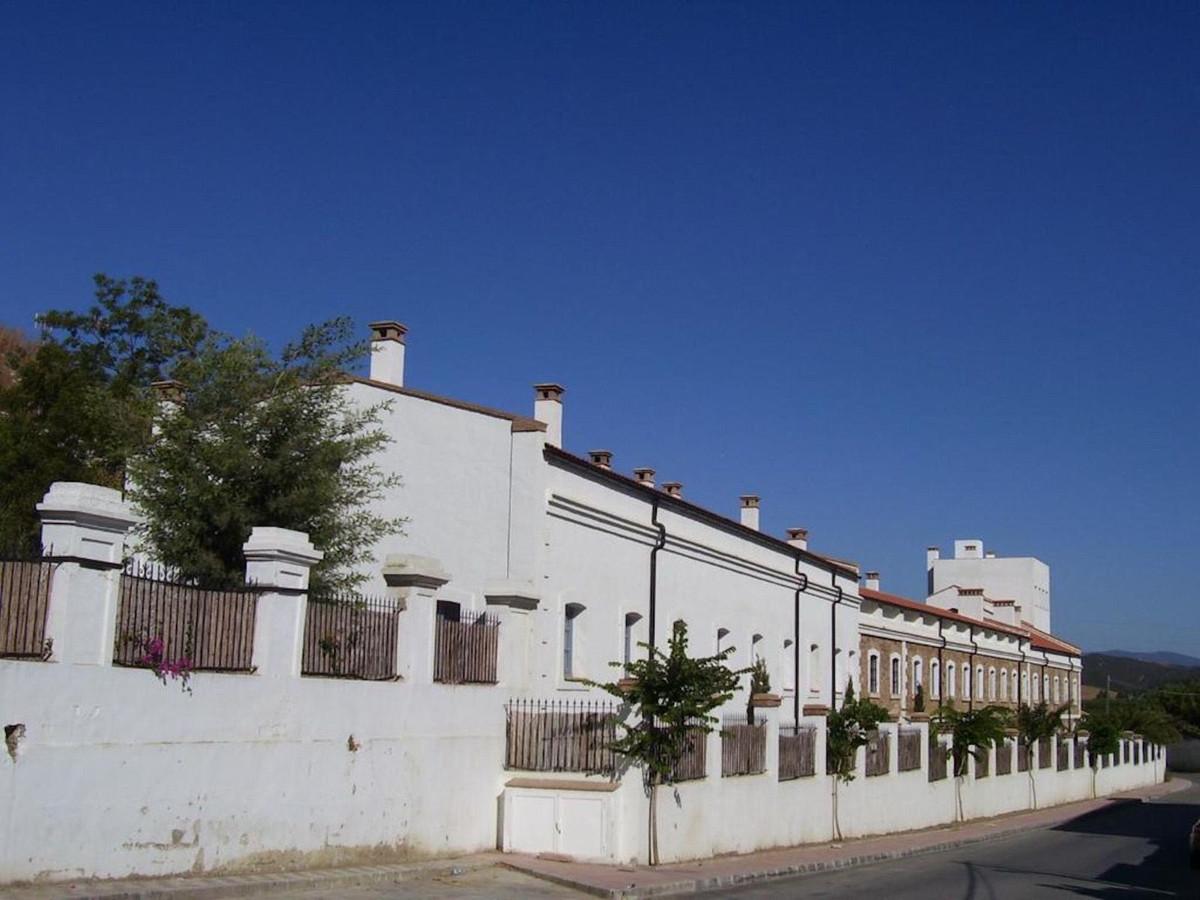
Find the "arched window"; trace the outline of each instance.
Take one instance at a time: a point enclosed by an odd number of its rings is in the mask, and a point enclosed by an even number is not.
[[[786,639],[783,643],[783,657],[781,669],[783,673],[783,688],[785,692],[794,692],[796,687],[796,659],[794,642],[790,639]]]
[[[923,683],[923,671],[922,673],[923,663],[922,658],[918,656],[913,658],[912,665],[912,689],[914,697],[917,690]]]
[[[879,654],[875,651],[870,651],[868,657],[868,692],[872,695],[878,695],[879,691]]]
[[[808,675],[810,687],[810,693],[816,694],[820,691],[823,668],[820,644],[815,642],[810,644],[808,656]]]
[[[957,696],[956,671],[955,663],[949,661],[946,665],[946,695],[948,699],[953,699]]]
[[[990,667],[988,675],[989,681],[989,700],[994,701],[997,699],[997,673],[994,667]]]
[[[1042,675],[1042,697],[1046,702],[1050,702],[1050,689],[1049,676],[1044,674]]]
[[[627,664],[633,661],[637,642],[635,632],[636,625],[643,617],[637,612],[626,613],[624,619],[623,642],[623,660]]]
[[[1000,670],[1000,698],[1003,702],[1008,700],[1009,687],[1008,682],[1008,670]]]
[[[892,697],[898,697],[902,696],[902,666],[900,657],[894,654],[890,657],[890,693]]]
[[[972,676],[969,664],[964,664],[962,668],[962,694],[963,698],[969,700],[972,694]]]
[[[578,629],[577,622],[586,607],[577,603],[567,603],[564,608],[563,631],[563,678],[572,678],[577,676],[576,646]]]
[[[1020,686],[1021,685],[1020,695],[1017,699],[1021,702],[1027,704],[1031,702],[1029,691],[1029,685],[1028,670],[1021,672]]]
[[[985,697],[985,681],[984,670],[981,664],[976,667],[975,680],[976,684],[975,691],[975,695],[976,699],[983,700]]]
[[[718,627],[716,634],[716,651],[718,655],[728,647],[728,641],[729,629],[722,627]]]
[[[763,659],[763,634],[756,633],[752,635],[750,653],[749,664],[753,665]]]
[[[933,660],[930,662],[931,692],[931,697],[941,698],[941,680],[940,665],[938,660]]]

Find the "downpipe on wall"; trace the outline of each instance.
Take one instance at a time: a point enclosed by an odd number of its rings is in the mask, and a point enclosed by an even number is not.
[[[793,660],[793,690],[794,724],[799,727],[801,715],[800,690],[800,613],[801,593],[808,589],[808,579],[806,574],[800,571],[800,556],[795,556],[795,573],[798,579],[798,584],[794,592]]]
[[[659,508],[659,498],[656,494],[652,499],[652,513],[651,524],[658,530],[658,536],[651,551],[650,560],[648,610],[648,643],[650,648],[649,653],[652,658],[656,642],[657,571],[657,555],[664,548],[667,538],[666,526],[658,520]]]

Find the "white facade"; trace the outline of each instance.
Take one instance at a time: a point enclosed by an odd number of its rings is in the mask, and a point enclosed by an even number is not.
[[[983,541],[976,539],[955,540],[954,558],[942,558],[937,547],[928,548],[927,561],[929,602],[948,608],[951,601],[943,592],[952,587],[982,589],[987,596],[1008,606],[1011,602],[1016,608],[1016,625],[1026,621],[1043,632],[1051,632],[1050,570],[1048,565],[1033,557],[1001,557],[984,550]]]

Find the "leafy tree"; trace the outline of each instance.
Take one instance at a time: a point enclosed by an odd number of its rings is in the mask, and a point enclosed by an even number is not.
[[[1110,718],[1085,713],[1080,727],[1088,731],[1087,745],[1092,771],[1093,798],[1097,796],[1096,779],[1102,756],[1117,753],[1120,747],[1120,730]]]
[[[209,335],[193,354],[176,362],[177,402],[160,403],[154,420],[155,436],[130,459],[130,494],[145,517],[142,533],[157,557],[187,577],[214,584],[237,584],[244,577],[243,544],[256,524],[303,530],[326,556],[313,571],[313,591],[341,590],[362,580],[353,567],[367,558],[378,537],[400,530],[404,520],[383,517],[368,508],[399,480],[383,473],[372,457],[391,439],[378,425],[385,403],[361,408],[345,402],[344,368],[366,352],[366,345],[349,343],[349,320],[339,319],[309,328],[275,360],[260,340]]]
[[[842,837],[838,816],[837,789],[838,783],[848,783],[854,780],[858,749],[869,743],[871,732],[877,730],[878,724],[889,719],[888,710],[866,698],[856,699],[852,681],[848,681],[841,709],[830,711],[827,717],[826,750],[826,772],[834,777],[834,822],[835,836],[839,841]]]
[[[202,318],[185,308],[168,305],[153,281],[136,277],[127,282],[98,274],[95,278],[95,304],[85,313],[50,311],[39,318],[43,336],[36,347],[16,345],[8,355],[9,383],[0,388],[0,544],[36,550],[40,538],[35,506],[54,481],[86,481],[118,488],[123,487],[126,458],[146,439],[152,407],[149,385],[166,377],[179,359],[195,349],[206,327]]]
[[[1017,711],[1016,723],[1018,731],[1018,741],[1024,747],[1032,762],[1032,748],[1044,739],[1050,738],[1063,730],[1063,717],[1069,708],[1069,704],[1051,708],[1044,700],[1033,706],[1022,704]],[[1037,809],[1036,783],[1034,767],[1031,763],[1028,769],[1033,805]]]
[[[972,756],[977,763],[987,758],[989,749],[1003,745],[1011,716],[1010,710],[1001,706],[991,705],[963,711],[957,710],[951,701],[937,709],[933,722],[934,729],[938,732],[952,734],[951,752],[955,779],[956,803],[959,820],[963,818],[961,790],[961,778],[967,775],[967,759]],[[931,744],[931,753],[938,746],[935,742]]]
[[[621,724],[624,732],[611,746],[614,751],[641,767],[649,798],[648,823],[649,846],[648,859],[651,865],[658,864],[657,813],[657,789],[659,785],[673,783],[676,766],[693,743],[713,731],[720,722],[711,712],[732,699],[740,678],[748,669],[730,670],[725,663],[735,649],[730,647],[712,656],[695,658],[688,655],[687,625],[682,621],[675,621],[666,653],[645,643],[638,644],[648,651],[647,657],[627,663],[611,663],[622,668],[626,677],[619,683],[591,684],[622,700],[634,715],[634,724]]]
[[[755,718],[754,707],[752,701],[753,695],[769,693],[771,689],[771,684],[768,670],[765,661],[761,658],[756,658],[749,670],[750,676],[750,695],[747,701],[747,719],[750,724],[754,724]]]

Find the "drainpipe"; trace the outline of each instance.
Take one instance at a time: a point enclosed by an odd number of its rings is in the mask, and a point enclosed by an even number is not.
[[[942,706],[945,693],[945,686],[946,682],[945,677],[944,650],[947,642],[943,632],[944,620],[938,616],[938,636],[941,643],[938,649],[938,705]]]
[[[974,680],[975,658],[978,651],[978,646],[975,637],[975,628],[972,624],[970,627],[970,639],[973,649],[969,656],[969,669],[968,676],[972,681],[972,688],[970,694],[968,709],[972,711],[975,702],[978,685]]]
[[[831,570],[831,581],[836,592],[831,608],[831,708],[836,709],[836,699],[837,677],[836,667],[837,639],[836,624],[838,607],[843,601],[843,589],[836,585],[836,570]]]
[[[800,613],[801,593],[807,589],[808,583],[807,574],[800,572],[800,556],[795,557],[795,573],[799,581],[794,593],[793,666],[793,688],[794,724],[799,727],[801,710],[800,695]]]
[[[652,657],[656,641],[656,608],[657,586],[657,554],[664,548],[667,537],[665,525],[658,521],[659,505],[659,498],[656,493],[652,500],[652,515],[651,524],[658,530],[658,536],[650,554],[648,629],[650,656]]]

